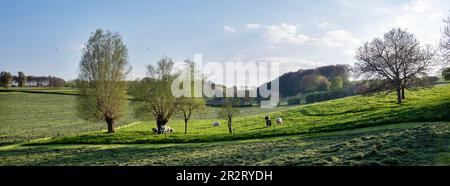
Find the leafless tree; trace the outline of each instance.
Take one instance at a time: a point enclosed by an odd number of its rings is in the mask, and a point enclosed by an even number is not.
[[[227,120],[227,124],[229,131],[230,134],[233,133],[233,126],[232,128],[233,117],[235,117],[240,113],[239,109],[235,107],[238,103],[238,100],[240,100],[236,97],[227,97],[223,99],[225,100],[224,101],[220,110],[218,110],[218,115],[222,118]]]
[[[205,101],[201,96],[200,98],[194,97],[194,85],[195,81],[200,82],[204,81],[199,77],[199,72],[196,71],[196,64],[192,61],[187,59],[186,61],[185,59],[186,66],[186,70],[190,70],[191,82],[191,95],[188,97],[182,97],[178,110],[180,111],[183,116],[184,121],[185,125],[185,134],[187,134],[188,122],[193,114],[195,113],[193,112],[201,112],[205,110],[206,108]]]
[[[450,64],[450,16],[445,19],[444,20],[445,25],[443,30],[442,31],[442,37],[440,41],[440,48],[441,54],[443,61],[447,63],[448,64]]]
[[[402,100],[405,99],[405,89],[424,86],[427,81],[427,73],[429,69],[433,64],[436,51],[430,46],[426,46],[422,47],[414,35],[409,33],[405,30],[399,28],[395,28],[386,33],[382,39],[378,38],[373,39],[373,41],[364,43],[361,47],[357,49],[357,54],[355,58],[358,60],[354,68],[356,75],[372,82],[370,90],[373,91],[395,91],[397,94],[397,103],[402,103]]]

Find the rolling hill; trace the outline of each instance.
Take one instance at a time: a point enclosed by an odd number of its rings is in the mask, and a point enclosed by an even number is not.
[[[190,129],[187,135],[183,134],[183,122],[175,119],[168,124],[177,131],[169,135],[152,135],[149,128],[154,127],[154,122],[140,122],[117,130],[116,134],[107,134],[103,132],[91,131],[76,136],[56,137],[24,144],[7,145],[0,147],[0,165],[379,165],[450,165],[450,86],[444,85],[407,92],[407,100],[401,105],[396,105],[393,95],[358,96],[307,105],[256,112],[243,112],[247,114],[236,118],[234,122],[235,134],[226,134],[226,126],[212,127],[211,122],[219,119],[193,119],[190,123]],[[284,123],[270,128],[265,128],[263,118],[267,113],[273,118],[280,117],[284,119]]]

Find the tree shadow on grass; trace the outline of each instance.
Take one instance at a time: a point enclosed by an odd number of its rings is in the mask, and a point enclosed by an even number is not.
[[[416,107],[408,107],[402,108],[394,112],[391,111],[379,112],[375,114],[372,114],[367,117],[356,120],[328,125],[320,127],[316,130],[323,132],[360,128],[376,126],[394,124],[398,123],[415,122],[422,122],[445,121],[450,121],[450,103],[444,102],[446,103],[441,103],[425,105]]]
[[[150,165],[154,166],[175,165],[263,165],[432,165],[437,153],[447,150],[450,133],[450,126],[446,124],[431,124],[417,127],[367,131],[352,134],[306,138],[287,138],[263,141],[245,141],[222,143],[151,145],[133,145],[123,146],[119,145],[97,146],[38,146],[21,149],[2,150],[0,154],[0,164],[19,165]]]

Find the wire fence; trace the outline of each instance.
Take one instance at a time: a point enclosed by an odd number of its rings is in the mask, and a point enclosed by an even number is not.
[[[95,126],[91,126],[83,128],[82,127],[78,128],[67,128],[67,129],[60,127],[57,128],[49,127],[45,131],[37,129],[17,128],[11,128],[5,127],[6,129],[1,129],[0,140],[0,145],[6,145],[20,143],[27,143],[33,141],[49,139],[54,138],[73,137],[80,136],[85,134],[98,132],[100,133],[108,131],[106,125],[97,125]],[[138,122],[134,122],[129,124],[118,124],[117,129],[125,128],[131,126],[138,124]],[[127,123],[125,121],[121,123]]]
[[[269,127],[262,127],[246,131],[246,129],[237,127],[232,129],[232,134],[227,127],[222,127],[222,131],[208,131],[198,130],[190,131],[186,134],[182,131],[177,131],[172,133],[156,134],[151,134],[151,129],[149,126],[149,131],[150,137],[142,142],[175,142],[182,141],[186,142],[193,141],[191,142],[200,141],[219,141],[225,139],[241,139],[256,138],[277,136],[321,132],[324,128],[324,124],[328,123],[331,121],[317,120],[306,122],[300,125],[296,124],[294,131],[293,126],[289,126],[289,119],[282,124],[273,124]],[[29,142],[38,140],[55,139],[67,137],[77,137],[88,134],[93,135],[101,135],[106,132],[106,126],[96,128],[76,129],[54,129],[44,132],[28,132],[18,135],[0,135],[0,145]],[[125,125],[119,125],[116,129],[124,128],[139,124],[141,122],[135,122]],[[356,116],[356,121],[360,120],[362,116]]]

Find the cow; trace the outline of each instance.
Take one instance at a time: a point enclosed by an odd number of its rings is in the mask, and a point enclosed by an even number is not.
[[[164,133],[173,133],[174,131],[174,129],[170,127],[164,127],[163,130],[164,128]]]
[[[282,118],[277,118],[276,121],[277,124],[282,124],[283,123]]]
[[[270,127],[272,123],[268,115],[266,115],[265,119],[266,123],[266,127]]]
[[[174,131],[174,129],[170,127],[163,126],[162,129],[162,133],[173,133]],[[157,134],[156,133],[158,132],[157,128],[152,128],[153,133]]]
[[[212,126],[216,127],[220,126],[220,122],[214,122],[213,121]]]

